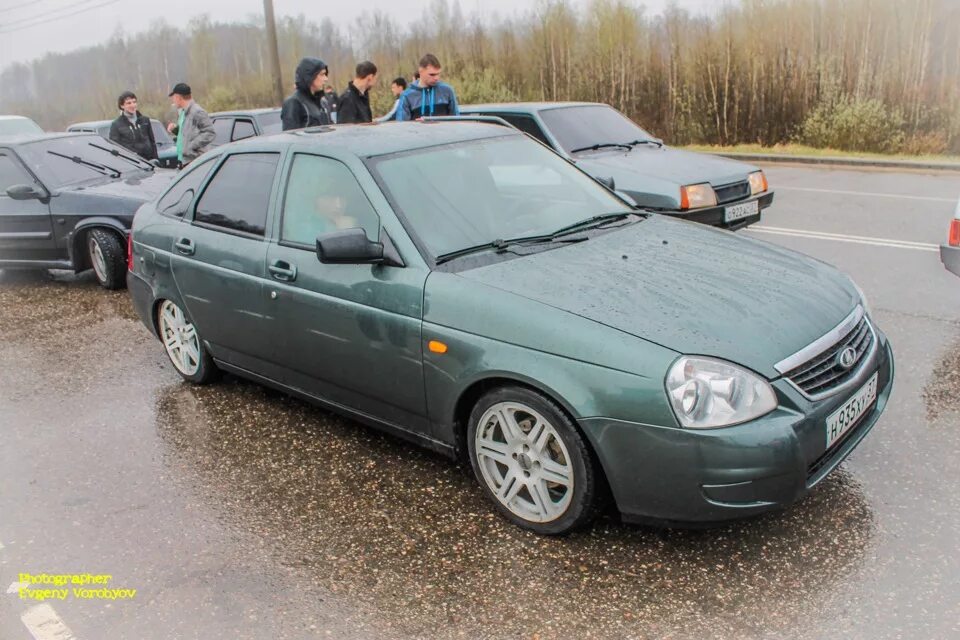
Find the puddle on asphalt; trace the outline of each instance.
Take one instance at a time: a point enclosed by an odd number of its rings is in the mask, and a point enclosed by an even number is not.
[[[372,607],[400,633],[420,637],[566,637],[735,636],[786,633],[802,627],[802,617],[839,596],[862,564],[876,531],[872,513],[857,483],[841,469],[828,478],[812,495],[788,511],[707,531],[669,531],[623,525],[609,517],[567,538],[543,538],[509,525],[494,512],[465,468],[386,435],[256,385],[230,377],[210,387],[170,386],[160,392],[157,405],[158,429],[173,476],[231,526],[256,535],[273,549],[278,562],[305,573],[319,586]]]

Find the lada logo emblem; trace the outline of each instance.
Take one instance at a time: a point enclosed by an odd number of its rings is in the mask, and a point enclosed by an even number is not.
[[[856,364],[857,358],[856,350],[852,347],[846,347],[837,356],[836,362],[842,369],[847,370],[851,369]]]

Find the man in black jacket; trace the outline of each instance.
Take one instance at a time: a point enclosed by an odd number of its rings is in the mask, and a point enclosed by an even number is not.
[[[158,159],[158,153],[150,119],[142,115],[138,110],[138,101],[136,96],[133,92],[125,91],[118,98],[118,107],[121,111],[121,115],[111,123],[109,135],[111,141],[137,154],[147,160],[153,160]]]
[[[317,58],[305,57],[298,64],[295,75],[295,82],[296,90],[284,101],[281,113],[282,127],[283,131],[313,126],[330,124],[330,118],[320,104],[320,94],[327,79],[328,69],[327,64]]]
[[[348,85],[346,91],[340,96],[337,124],[359,123],[367,123],[372,122],[372,114],[369,101],[369,90],[376,84],[377,76],[377,67],[371,61],[365,61],[357,64],[355,77]]]

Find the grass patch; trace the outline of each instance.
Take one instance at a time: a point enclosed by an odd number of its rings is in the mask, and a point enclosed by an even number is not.
[[[780,144],[772,146],[765,146],[757,144],[742,144],[729,146],[699,145],[688,145],[681,148],[693,151],[713,153],[749,153],[804,156],[858,158],[869,159],[952,163],[960,165],[960,155],[925,155],[891,154],[847,151],[825,148],[816,148],[798,144]]]

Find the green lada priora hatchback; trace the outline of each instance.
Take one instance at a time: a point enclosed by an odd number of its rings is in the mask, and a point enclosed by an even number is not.
[[[862,293],[850,279],[823,262],[750,238],[634,209],[566,160],[514,130],[491,124],[460,121],[312,128],[223,146],[192,163],[165,193],[136,213],[130,243],[128,284],[139,314],[185,380],[205,384],[223,370],[277,388],[453,457],[468,459],[483,491],[507,519],[541,534],[562,534],[590,521],[610,495],[624,520],[673,524],[712,523],[786,507],[809,492],[854,449],[878,420],[891,392],[894,365],[890,344],[872,320]]]

